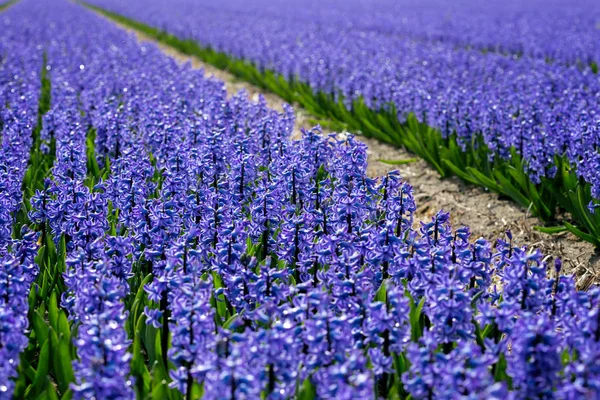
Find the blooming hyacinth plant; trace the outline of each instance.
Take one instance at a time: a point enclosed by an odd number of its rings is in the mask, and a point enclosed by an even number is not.
[[[23,0],[2,15],[7,34],[0,37],[0,48],[10,50],[0,64],[0,90],[12,93],[15,75],[24,77],[3,114],[2,197],[3,246],[0,252],[0,398],[149,399],[374,399],[451,399],[596,398],[600,396],[600,289],[578,292],[572,277],[561,275],[562,263],[513,242],[510,232],[495,243],[472,237],[469,227],[452,227],[450,214],[440,211],[425,221],[418,221],[412,187],[395,171],[378,178],[367,177],[367,147],[350,134],[324,135],[317,127],[292,140],[294,113],[287,105],[282,113],[269,108],[263,97],[253,103],[244,91],[229,97],[222,82],[164,56],[155,46],[141,42],[80,6],[64,0]],[[12,119],[17,109],[29,114],[50,100],[26,125]],[[32,154],[31,161],[20,163],[10,154]]]

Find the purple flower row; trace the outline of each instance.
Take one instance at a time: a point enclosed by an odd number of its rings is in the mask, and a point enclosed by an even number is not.
[[[11,21],[0,17],[0,28],[3,32],[0,38],[0,225],[0,399],[10,398],[13,388],[19,362],[19,355],[26,347],[28,343],[27,331],[29,324],[27,317],[30,286],[38,272],[34,259],[37,252],[37,234],[26,229],[21,232],[21,240],[13,240],[13,228],[23,200],[22,184],[28,165],[29,155],[32,144],[32,132],[36,124],[38,100],[40,92],[40,76],[42,57],[32,37],[16,35],[11,26]]]

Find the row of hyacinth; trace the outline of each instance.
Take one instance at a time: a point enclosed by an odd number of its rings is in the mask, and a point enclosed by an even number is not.
[[[32,131],[36,125],[42,56],[30,37],[18,38],[12,35],[8,21],[0,19],[0,29],[4,30],[0,38],[0,226],[0,398],[6,398],[7,394],[12,393],[19,362],[19,355],[28,344],[26,333],[29,324],[27,317],[28,305],[27,301],[30,286],[37,274],[37,268],[33,259],[37,252],[36,233],[25,230],[20,233],[21,240],[13,240],[13,229],[18,213],[22,206],[22,187],[32,142]]]
[[[288,80],[297,80],[309,84],[312,89],[343,98],[347,106],[361,97],[370,108],[378,109],[392,102],[399,111],[398,118],[403,122],[411,112],[420,120],[441,131],[445,137],[456,133],[461,144],[470,144],[475,136],[482,135],[493,156],[509,158],[511,147],[523,156],[531,180],[538,184],[542,178],[556,175],[555,155],[566,155],[583,180],[592,184],[592,196],[600,199],[600,155],[598,151],[600,140],[600,75],[594,74],[586,57],[583,64],[549,62],[543,57],[521,57],[466,48],[452,40],[426,41],[416,40],[421,34],[417,28],[413,33],[411,27],[429,27],[421,20],[404,27],[403,18],[412,19],[411,8],[396,2],[327,1],[325,5],[319,2],[300,0],[274,4],[264,1],[250,3],[239,1],[227,2],[179,0],[132,1],[125,3],[113,0],[94,0],[94,4],[174,34],[179,38],[196,40],[201,44],[281,74]],[[571,38],[591,38],[590,54],[598,54],[598,31],[588,20],[598,13],[598,6],[583,0],[572,6],[575,14],[571,19],[558,5],[546,6],[562,26],[572,26],[575,32],[565,36],[564,48],[579,42]],[[531,20],[532,25],[546,28],[561,37],[562,31],[545,20]],[[432,13],[439,13],[442,25],[447,17],[444,7],[434,7]],[[469,18],[459,18],[457,22],[462,33],[462,23],[469,23]],[[544,38],[543,43],[559,43],[550,36]],[[483,29],[493,29],[493,24],[482,23]],[[495,16],[486,3],[486,15]],[[578,23],[584,14],[588,24]],[[509,29],[517,23],[508,19]],[[484,37],[475,27],[475,36]],[[498,44],[505,37],[499,33]],[[556,56],[551,50],[547,57]]]
[[[508,56],[540,59],[565,65],[597,63],[600,59],[600,8],[594,0],[563,0],[494,0],[483,3],[472,0],[464,0],[450,3],[443,0],[376,0],[372,1],[306,0],[274,4],[267,0],[254,1],[250,3],[237,0],[218,3],[208,0],[199,1],[179,0],[174,3],[159,1],[150,2],[145,9],[140,1],[133,5],[103,0],[99,3],[118,7],[119,11],[136,12],[133,16],[152,22],[157,22],[159,27],[173,29],[179,34],[201,34],[205,39],[206,29],[202,25],[208,23],[217,26],[214,18],[224,22],[229,15],[235,15],[228,25],[240,29],[247,20],[276,26],[267,28],[269,33],[285,34],[286,30],[295,30],[307,23],[314,33],[324,29],[343,37],[350,31],[359,31],[363,35],[375,37],[381,34],[398,39],[407,39],[417,44],[426,45],[439,42],[453,47],[500,53]],[[298,36],[304,39],[304,28]]]
[[[62,305],[68,313],[70,321],[78,327],[78,336],[74,340],[78,357],[73,366],[76,381],[72,387],[75,398],[93,398],[120,399],[133,398],[132,380],[127,377],[131,355],[128,351],[131,342],[124,328],[128,313],[125,309],[124,300],[129,293],[128,279],[131,275],[131,260],[127,259],[130,249],[128,238],[108,236],[108,203],[102,182],[92,187],[86,186],[87,165],[86,144],[90,126],[89,117],[93,104],[84,104],[83,100],[90,85],[88,79],[106,79],[111,83],[111,75],[98,74],[91,78],[85,68],[98,71],[120,61],[119,54],[105,53],[100,60],[96,46],[76,45],[64,40],[48,43],[47,52],[47,67],[51,75],[53,108],[44,116],[44,137],[47,142],[53,136],[56,140],[56,160],[51,172],[53,178],[31,203],[39,204],[39,197],[46,198],[43,214],[47,216],[41,223],[47,223],[55,240],[65,237],[67,253],[64,279],[67,289],[62,298]],[[64,8],[57,10],[52,17],[56,23],[50,37],[67,38],[71,35],[80,35],[81,26],[72,27],[72,32],[66,31],[73,14]],[[31,215],[36,217],[42,209],[34,209]]]
[[[59,307],[67,314],[72,335],[74,380],[70,386],[73,399],[143,397],[151,394],[160,398],[257,399],[315,398],[358,399],[386,398],[447,399],[596,398],[600,393],[600,289],[578,292],[572,277],[560,276],[561,262],[514,244],[510,235],[494,244],[472,237],[468,227],[452,228],[448,213],[438,212],[430,221],[416,222],[413,190],[395,171],[375,180],[366,176],[367,147],[349,135],[321,135],[318,130],[305,132],[301,140],[290,140],[294,119],[291,107],[280,113],[268,108],[264,99],[252,103],[243,92],[228,99],[223,83],[166,57],[153,45],[140,43],[105,20],[66,0],[24,0],[6,12],[7,42],[16,44],[31,37],[40,56],[44,51],[53,105],[42,121],[41,148],[56,159],[42,187],[31,197],[30,225],[64,249],[65,269]],[[12,248],[14,262],[0,265],[0,275],[34,276],[37,233],[28,233]],[[21,343],[27,332],[27,322],[9,325],[14,333],[0,349]],[[19,284],[24,303],[32,278]],[[49,369],[47,385],[52,387],[59,371]]]
[[[27,167],[29,153],[33,142],[31,133],[36,125],[38,101],[40,90],[41,55],[34,44],[26,39],[21,42],[15,42],[15,38],[8,35],[3,35],[0,45],[0,96],[1,100],[0,109],[0,141],[2,149],[0,156],[0,257],[5,255],[11,243],[12,228],[16,212],[21,208],[22,190],[21,186]],[[26,47],[22,53],[18,47],[22,45]]]
[[[289,15],[301,14],[323,23],[333,23],[355,29],[383,32],[388,35],[407,37],[419,43],[443,42],[454,46],[502,53],[507,55],[532,57],[567,64],[598,62],[600,53],[600,8],[594,0],[563,0],[494,0],[483,3],[471,0],[462,0],[458,2],[449,2],[442,0],[378,0],[366,2],[353,2],[304,0],[290,4],[286,10]],[[257,9],[271,5],[267,0],[245,5],[258,14]],[[225,6],[233,11],[240,3],[228,2]],[[360,13],[363,17],[354,19],[348,25],[348,17]]]

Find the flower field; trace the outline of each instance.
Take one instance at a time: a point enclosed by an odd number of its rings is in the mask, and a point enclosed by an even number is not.
[[[452,20],[410,1],[332,2],[332,11],[316,13],[316,1],[266,2],[166,0],[93,0],[93,4],[56,0],[11,1],[0,13],[0,298],[0,399],[600,399],[600,287],[581,292],[559,258],[515,241],[510,231],[494,242],[473,236],[468,226],[451,226],[449,214],[440,210],[427,220],[417,218],[417,194],[396,170],[374,179],[366,174],[368,149],[358,135],[325,133],[318,127],[293,137],[295,113],[290,105],[277,112],[261,96],[255,102],[243,91],[229,97],[224,82],[166,56],[154,43],[141,43],[99,12],[298,104],[332,125],[401,146],[428,160],[443,177],[451,175],[498,192],[534,212],[547,225],[538,229],[548,232],[567,231],[598,246],[600,242],[600,143],[598,49],[600,30],[593,31],[597,5],[547,12],[548,25],[537,27],[534,9],[519,10],[517,2],[498,7],[497,14],[516,21],[516,29],[474,6],[467,20]],[[395,21],[402,12],[415,16],[398,26]]]
[[[90,3],[118,14],[122,22],[129,23],[162,40],[282,96],[286,100],[299,103],[314,114],[342,122],[348,128],[406,148],[430,162],[442,176],[457,175],[468,182],[480,185],[511,198],[546,222],[546,232],[553,233],[567,230],[600,247],[600,215],[595,213],[600,197],[598,138],[600,82],[597,60],[600,31],[594,24],[600,14],[599,6],[583,0],[564,17],[564,7],[549,7],[548,15],[539,15],[547,0],[529,0],[529,8],[519,5],[520,1],[495,2],[498,9],[477,9],[478,1],[466,2],[464,15],[459,13],[457,23],[446,22],[453,11],[441,0],[428,0],[438,19],[418,10],[420,1],[377,0],[376,7],[357,1],[328,1],[333,11],[321,13],[316,1],[297,0],[276,6],[265,0],[242,7],[242,1],[231,1],[224,7],[217,1],[203,1],[201,7],[192,0],[136,0],[125,3],[118,0],[95,0]],[[572,217],[564,219],[561,213],[568,212]],[[422,23],[423,19],[435,21],[430,25]],[[462,23],[462,18],[479,23]],[[238,16],[235,9],[247,9]],[[479,40],[468,39],[477,33]],[[515,19],[520,29],[513,29]]]

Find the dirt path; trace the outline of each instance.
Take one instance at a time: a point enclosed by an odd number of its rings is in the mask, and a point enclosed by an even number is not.
[[[378,161],[382,159],[391,160],[405,159],[415,157],[411,153],[373,139],[359,137],[368,147],[368,176],[380,176],[391,170],[398,169],[406,181],[413,185],[418,207],[416,217],[420,220],[427,220],[441,209],[450,212],[453,226],[469,225],[475,237],[484,237],[493,241],[502,236],[507,229],[511,230],[517,244],[538,248],[548,257],[558,257],[562,259],[565,273],[575,273],[578,277],[578,286],[584,289],[593,283],[600,281],[600,253],[589,243],[580,241],[570,233],[563,233],[555,235],[546,235],[533,230],[533,226],[540,224],[538,219],[530,216],[525,210],[510,201],[501,199],[497,195],[482,188],[466,184],[457,178],[440,179],[438,173],[423,160],[401,166],[391,166]],[[206,75],[216,77],[225,83],[228,94],[232,95],[244,88],[255,101],[261,93],[270,107],[281,111],[284,101],[276,95],[239,80],[227,72],[206,64],[194,57],[188,56],[147,36],[96,13],[100,17],[135,35],[140,42],[151,42],[172,58],[182,63],[189,62],[195,68],[203,68]],[[296,119],[293,136],[299,137],[302,128],[309,129],[313,127],[310,121],[316,119],[294,104]]]

